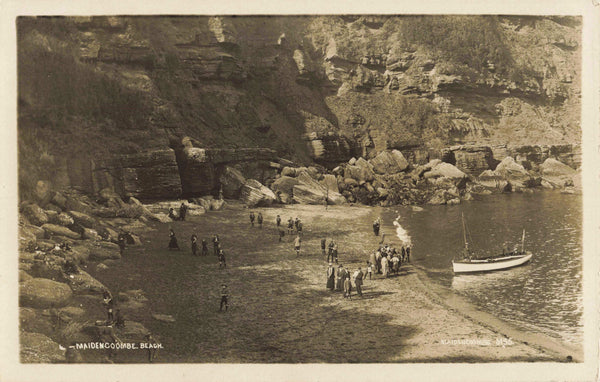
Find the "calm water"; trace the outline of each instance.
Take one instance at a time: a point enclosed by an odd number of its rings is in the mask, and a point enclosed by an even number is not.
[[[413,243],[414,261],[427,269],[432,279],[467,297],[478,306],[527,330],[540,331],[568,342],[581,344],[582,337],[582,195],[566,195],[555,192],[541,192],[533,194],[518,194],[496,195],[456,206],[428,206],[422,211],[414,211],[409,208],[392,208],[383,213],[388,232],[393,230],[391,223],[399,215],[398,221]],[[508,270],[476,275],[453,275],[451,262],[453,257],[464,248],[460,214],[463,213],[472,238],[469,245],[476,253],[493,254],[501,252],[503,245],[513,246],[521,241],[522,229],[526,230],[525,249],[533,252],[533,259],[528,265]]]

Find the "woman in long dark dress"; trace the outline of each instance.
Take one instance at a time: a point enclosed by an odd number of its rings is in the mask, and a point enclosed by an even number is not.
[[[329,289],[333,291],[335,287],[335,276],[336,278],[335,270],[332,265],[332,263],[329,263],[329,266],[327,270],[327,282],[326,286],[328,290]]]
[[[197,248],[198,250],[197,243],[197,237],[196,235],[192,235],[191,238],[191,243],[192,255],[195,256],[197,255]]]
[[[180,249],[178,245],[176,237],[174,232],[171,228],[170,231],[169,235],[170,239],[169,244],[168,246],[169,250],[175,249],[179,250]]]

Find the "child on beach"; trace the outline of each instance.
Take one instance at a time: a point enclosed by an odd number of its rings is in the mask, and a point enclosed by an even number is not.
[[[218,258],[219,260],[219,268],[226,268],[226,260],[225,256],[223,252],[223,250],[220,250]]]
[[[295,240],[294,242],[294,246],[296,251],[297,256],[299,256],[300,252],[301,242],[300,236],[298,235]]]

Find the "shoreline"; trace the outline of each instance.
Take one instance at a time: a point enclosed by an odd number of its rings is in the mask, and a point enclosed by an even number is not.
[[[216,354],[198,351],[166,355],[162,362],[207,362],[308,363],[447,362],[566,361],[569,354],[578,362],[583,360],[581,351],[539,333],[529,333],[479,309],[464,298],[429,279],[424,270],[412,264],[404,265],[399,276],[386,279],[378,277],[364,284],[365,299],[355,297],[351,302],[334,293],[325,290],[325,261],[321,257],[319,245],[321,236],[334,237],[341,246],[341,263],[353,270],[364,263],[367,254],[379,239],[367,229],[352,231],[352,226],[366,227],[380,208],[363,206],[334,206],[325,211],[322,206],[297,205],[278,207],[247,209],[238,203],[230,202],[224,210],[205,214],[185,222],[155,223],[155,228],[161,231],[172,225],[184,236],[208,226],[213,231],[222,229],[226,252],[233,255],[231,267],[224,271],[216,269],[216,260],[209,255],[193,270],[185,269],[188,279],[182,280],[190,290],[185,292],[185,301],[214,299],[213,293],[201,289],[218,285],[227,278],[236,290],[233,308],[226,318],[203,304],[195,307],[207,328],[197,331],[225,337],[229,345],[223,349],[201,335],[195,341],[213,343],[206,346]],[[286,236],[282,244],[267,243],[265,248],[255,244],[265,242],[257,235],[267,235],[274,240],[273,220],[279,213],[285,223],[289,215],[300,216],[305,225],[304,254],[297,259],[292,253],[290,236]],[[343,337],[357,332],[344,325],[355,325],[359,332],[365,331],[371,339],[367,348],[362,350],[361,341],[350,340],[351,346],[364,351],[362,359],[338,354],[319,338],[309,339],[299,333],[306,332],[318,337],[328,330]],[[272,338],[254,337],[253,341],[230,337],[220,321],[226,319],[235,332],[253,330],[263,332],[260,322],[253,322],[253,317],[274,325]],[[194,339],[184,339],[174,326],[165,331],[165,326],[147,317],[141,321],[156,333],[171,336],[172,343],[167,345],[186,348],[193,345]],[[172,295],[166,297],[147,289],[155,278],[151,269],[142,288],[154,307],[174,306],[170,300],[184,297]],[[263,213],[266,223],[263,229],[248,227],[247,214],[250,210]],[[337,317],[342,328],[314,328],[314,320],[320,321],[323,317]],[[185,253],[172,258],[187,268],[198,261]],[[189,314],[176,319],[185,327],[193,327],[199,318]],[[164,265],[174,274],[184,269],[166,259]],[[384,336],[377,328],[382,322],[390,333],[397,332],[397,338]],[[464,342],[483,338],[490,346],[473,346]],[[248,316],[243,318],[230,316],[238,309],[244,310]],[[289,314],[290,323],[281,318],[271,322],[271,318]],[[254,288],[260,288],[270,301],[258,296]],[[257,342],[263,343],[258,354],[251,351]],[[395,235],[386,236],[386,243],[398,240]],[[152,245],[144,246],[137,251],[152,251]],[[113,272],[97,275],[102,280]],[[151,257],[147,253],[148,259],[142,261],[150,266]],[[191,343],[179,345],[177,338]],[[242,279],[247,273],[251,276],[244,283]],[[280,349],[274,357],[272,349]],[[128,262],[126,254],[121,262]],[[285,308],[290,313],[280,313]],[[464,343],[452,344],[453,340]],[[120,276],[116,275],[115,286]]]

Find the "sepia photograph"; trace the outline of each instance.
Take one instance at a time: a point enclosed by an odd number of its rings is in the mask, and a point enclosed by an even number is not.
[[[584,77],[585,62],[592,54],[585,42],[585,28],[599,19],[581,14],[546,11],[527,14],[467,12],[417,13],[390,6],[390,12],[347,12],[341,6],[336,13],[264,12],[113,13],[22,12],[10,19],[16,46],[13,77],[16,91],[8,103],[14,110],[14,199],[6,202],[15,212],[14,249],[5,252],[13,302],[16,363],[22,367],[54,365],[67,372],[83,365],[107,368],[107,364],[138,366],[148,375],[162,364],[252,367],[313,365],[333,368],[327,377],[281,370],[273,380],[331,380],[341,365],[364,367],[348,380],[405,380],[404,367],[498,367],[587,367],[577,380],[597,379],[597,224],[584,219],[597,213],[597,124],[586,134],[583,120],[597,121],[597,65]],[[584,89],[594,80],[592,108],[585,109]],[[476,380],[517,380],[510,375],[470,376]],[[430,380],[453,380],[442,373]],[[408,379],[426,379],[426,372]]]

